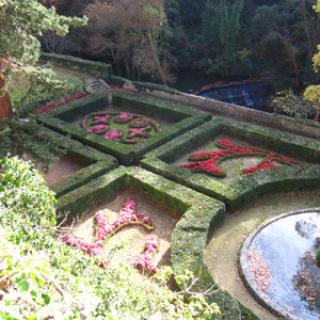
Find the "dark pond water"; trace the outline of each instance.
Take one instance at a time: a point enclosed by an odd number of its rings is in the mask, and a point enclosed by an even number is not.
[[[315,259],[316,245],[317,240],[320,236],[320,210],[308,210],[283,216],[272,221],[262,227],[246,240],[241,252],[240,265],[245,281],[258,299],[273,310],[285,317],[296,320],[320,320],[320,269],[317,265]]]

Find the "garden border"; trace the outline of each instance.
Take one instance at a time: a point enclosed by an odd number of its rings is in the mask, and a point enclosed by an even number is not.
[[[175,94],[179,95],[180,94],[184,94],[184,93],[166,85],[156,83],[152,82],[145,82],[130,80],[126,78],[112,75],[112,84],[121,88],[125,89],[129,91],[142,92],[149,93],[155,91],[165,92],[171,94]]]
[[[148,171],[139,167],[126,167],[122,166],[61,197],[58,202],[57,211],[62,212],[71,211],[71,216],[77,215],[95,204],[100,200],[105,199],[126,188],[130,185],[147,194],[153,199],[166,204],[181,213],[181,218],[178,222],[175,229],[179,226],[178,230],[174,232],[174,236],[172,252],[173,261],[176,261],[176,266],[183,264],[188,264],[190,270],[196,271],[197,275],[204,279],[208,276],[206,266],[199,266],[199,262],[203,263],[203,254],[207,241],[208,233],[213,224],[218,224],[224,217],[224,204],[218,200],[214,199]],[[191,250],[183,237],[179,236],[179,232],[191,234],[194,241]],[[203,281],[201,285],[206,287],[206,281]]]
[[[225,216],[225,205],[221,202],[170,180],[139,167],[126,167],[122,166],[65,195],[59,199],[57,207],[58,212],[69,212],[68,218],[77,216],[101,200],[105,201],[114,194],[126,188],[130,185],[151,196],[153,199],[165,203],[181,213],[181,218],[177,223],[172,235],[171,250],[171,259],[173,270],[176,275],[187,270],[192,271],[198,280],[192,290],[206,290],[214,285],[214,281],[208,270],[203,258],[207,242],[213,232],[223,220]],[[216,291],[209,298],[210,302],[219,299],[224,302],[224,311],[228,316],[228,320],[238,320],[240,308],[243,312],[251,312],[242,306],[226,292],[220,290]],[[60,220],[64,217],[60,215]],[[178,282],[178,286],[182,285]]]
[[[110,171],[118,166],[117,160],[113,157],[100,152],[99,151],[63,136],[47,128],[41,127],[39,125],[38,137],[55,140],[63,138],[63,144],[61,147],[66,149],[66,156],[70,155],[74,155],[82,158],[89,162],[90,164],[79,170],[71,176],[68,177],[50,187],[55,192],[57,197],[60,197],[69,192],[87,183],[91,180],[100,176]]]
[[[98,78],[100,78],[107,82],[110,82],[112,78],[112,65],[101,62],[98,62],[67,55],[63,55],[59,54],[41,52],[40,60],[52,63],[52,64],[57,65],[68,68],[84,71],[88,73],[92,74]]]
[[[305,168],[301,166],[285,166],[262,172],[257,172],[243,178],[241,177],[234,182],[231,186],[202,174],[195,173],[183,168],[179,168],[169,163],[176,159],[178,154],[182,154],[191,149],[199,147],[209,141],[210,136],[216,136],[223,132],[226,132],[236,136],[261,145],[265,148],[271,147],[276,152],[284,152],[291,156],[305,160],[315,162],[320,160],[320,143],[313,139],[282,132],[277,130],[269,129],[259,126],[246,124],[229,120],[224,118],[216,118],[178,137],[166,144],[148,153],[141,162],[142,167],[180,183],[200,192],[216,198],[226,203],[228,209],[233,210],[239,207],[244,203],[263,193],[283,191],[287,191],[311,189],[320,184],[320,165],[311,164]]]
[[[186,104],[196,109],[208,112],[215,116],[228,117],[237,120],[247,121],[249,123],[257,124],[300,135],[318,139],[320,136],[319,132],[320,124],[312,120],[301,120],[293,118],[292,117],[273,113],[268,113],[261,111],[252,109],[237,105],[190,94],[184,92],[182,93],[172,93],[164,90],[160,91],[156,90],[149,93],[150,95],[167,100]]]
[[[316,208],[300,209],[287,212],[274,217],[268,219],[257,227],[252,230],[241,246],[239,253],[238,260],[238,269],[244,285],[257,302],[270,312],[281,319],[285,319],[286,315],[275,306],[274,306],[261,296],[261,295],[256,288],[254,288],[251,282],[247,277],[249,272],[250,267],[245,257],[249,252],[249,248],[256,236],[265,228],[271,224],[279,220],[292,216],[305,213],[316,212],[320,213],[320,208]]]
[[[45,125],[64,134],[69,134],[74,138],[103,152],[113,155],[125,165],[130,165],[137,162],[142,158],[144,154],[184,132],[197,126],[211,119],[211,115],[207,113],[203,112],[194,115],[194,110],[187,106],[175,103],[169,103],[161,99],[124,92],[113,93],[113,101],[116,106],[122,106],[124,105],[138,109],[149,115],[156,111],[160,112],[160,116],[164,114],[172,120],[178,121],[159,134],[150,138],[147,142],[136,145],[128,145],[106,140],[105,138],[86,132],[79,126],[72,125],[64,120],[74,116],[74,110],[77,109],[77,115],[85,115],[88,111],[92,112],[97,111],[103,106],[108,106],[108,101],[106,96],[102,95],[92,95],[73,102],[55,110],[40,115],[36,118]]]

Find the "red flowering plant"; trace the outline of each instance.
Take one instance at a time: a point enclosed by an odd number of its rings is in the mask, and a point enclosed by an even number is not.
[[[77,92],[72,95],[67,97],[60,101],[55,103],[49,104],[44,105],[40,107],[35,110],[35,114],[40,114],[48,112],[48,111],[56,109],[62,106],[75,100],[77,100],[89,95],[89,93],[85,91],[79,91],[81,92]]]
[[[152,134],[161,132],[160,124],[153,120],[143,116],[127,112],[113,112],[105,111],[103,112],[96,112],[88,114],[82,121],[82,128],[89,133],[104,134],[104,137],[108,140],[128,144],[136,144],[149,138]]]
[[[63,242],[76,248],[77,248],[90,255],[99,258],[101,268],[106,268],[109,262],[108,257],[105,253],[104,247],[104,243],[107,237],[111,237],[122,229],[126,227],[126,226],[139,225],[143,226],[146,230],[150,232],[154,230],[154,227],[149,217],[139,213],[136,202],[131,199],[127,199],[121,209],[118,218],[111,224],[109,224],[107,216],[103,210],[97,212],[96,217],[96,241],[92,244],[72,235],[65,235],[62,239]],[[159,247],[159,239],[155,236],[150,236],[145,245],[144,252],[139,256],[134,259],[133,264],[136,267],[153,273],[157,271],[157,269],[152,260],[152,259],[158,251]]]
[[[278,166],[277,162],[289,165],[298,164],[299,162],[291,158],[280,155],[267,150],[251,147],[242,147],[235,144],[228,140],[219,140],[216,145],[225,150],[217,150],[210,152],[202,152],[194,154],[189,158],[190,163],[181,165],[181,167],[191,170],[191,171],[205,173],[217,177],[225,177],[226,173],[218,167],[219,163],[227,159],[238,157],[251,156],[263,156],[265,157],[261,163],[251,168],[242,170],[244,175],[248,175],[256,172],[263,171],[274,168]]]

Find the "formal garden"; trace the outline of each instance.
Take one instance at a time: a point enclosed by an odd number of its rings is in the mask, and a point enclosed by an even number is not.
[[[36,1],[28,0],[25,4],[15,1],[0,1],[0,27],[5,16],[7,20],[6,38],[1,30],[0,41],[0,237],[0,320],[69,319],[147,319],[270,320],[277,319],[300,320],[315,320],[320,318],[320,162],[319,123],[306,119],[295,119],[282,115],[265,116],[263,112],[246,110],[236,105],[225,105],[187,94],[160,84],[130,80],[114,75],[110,64],[80,58],[69,55],[41,53],[38,38],[47,30],[63,35],[72,27],[79,28],[87,23],[86,18],[63,17]],[[18,34],[14,27],[18,20],[25,33]],[[30,50],[17,50],[21,44]],[[32,15],[35,20],[24,19]]]

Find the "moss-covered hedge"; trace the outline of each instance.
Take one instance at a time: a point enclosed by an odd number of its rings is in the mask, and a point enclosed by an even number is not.
[[[67,137],[62,140],[61,135],[49,129],[45,128],[39,126],[38,135],[49,141],[63,141],[63,145],[61,145],[61,149],[65,151],[65,156],[69,156],[74,157],[82,163],[86,165],[85,167],[79,170],[72,175],[55,184],[51,188],[56,194],[59,197],[87,183],[91,180],[106,173],[111,170],[117,167],[118,163],[116,159],[112,157],[80,143]]]
[[[205,194],[212,196],[226,203],[228,209],[234,209],[239,207],[246,201],[253,199],[260,194],[272,192],[311,189],[320,184],[320,165],[316,163],[320,162],[320,142],[313,139],[298,136],[254,125],[246,124],[221,118],[217,118],[212,121],[206,123],[184,134],[155,150],[147,154],[145,158],[141,161],[142,166],[156,173],[164,176],[194,189]],[[225,183],[223,179],[214,179],[204,174],[195,173],[183,168],[180,168],[172,164],[176,160],[183,154],[190,152],[208,143],[221,134],[225,134],[244,139],[264,148],[269,148],[274,151],[287,154],[303,161],[309,161],[310,163],[303,162],[299,165],[291,166],[283,166],[269,170],[254,173],[247,176],[241,176],[230,183]]]
[[[112,84],[122,87],[129,83],[130,85],[134,86],[133,90],[134,89],[141,92],[145,92],[160,91],[172,94],[183,94],[183,93],[173,88],[163,85],[157,83],[149,82],[145,82],[135,81],[129,80],[125,78],[113,75],[112,78]]]
[[[167,128],[160,133],[149,138],[146,142],[135,145],[128,145],[107,140],[103,137],[84,131],[79,125],[70,123],[77,117],[82,116],[88,113],[103,109],[107,109],[108,105],[107,96],[93,95],[85,98],[39,116],[38,120],[47,126],[63,133],[69,134],[74,138],[86,144],[117,157],[122,164],[129,165],[138,162],[144,154],[184,132],[197,126],[210,119],[212,117],[207,113],[199,112],[195,114],[193,109],[184,105],[168,102],[161,99],[129,93],[121,92],[113,93],[113,108],[123,110],[122,108],[128,111],[142,113],[148,116],[158,117],[173,123]]]
[[[203,256],[207,243],[209,237],[212,231],[217,228],[224,218],[225,211],[225,207],[223,203],[176,183],[138,167],[120,167],[67,194],[60,198],[58,204],[58,212],[60,212],[60,218],[62,218],[61,213],[68,212],[70,217],[79,217],[83,212],[99,203],[107,201],[120,192],[129,188],[139,191],[147,195],[149,198],[168,206],[181,214],[181,217],[176,226],[172,235],[171,250],[171,261],[175,274],[188,270],[192,271],[197,279],[199,279],[195,286],[194,290],[206,290],[212,286],[214,282],[203,260]],[[223,310],[228,320],[238,320],[240,316],[239,304],[225,292],[220,290],[209,299],[223,299]]]
[[[41,60],[52,63],[54,65],[75,69],[89,73],[97,77],[102,79],[107,82],[111,82],[112,76],[112,66],[109,64],[79,58],[67,55],[62,55],[51,53],[41,53]]]

